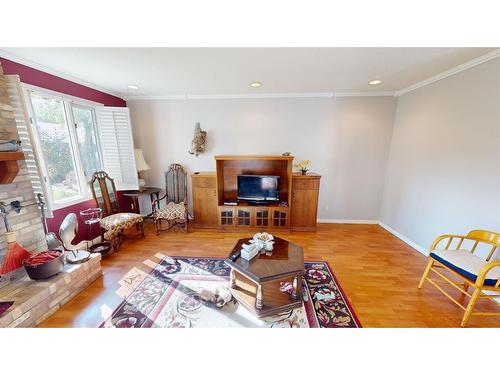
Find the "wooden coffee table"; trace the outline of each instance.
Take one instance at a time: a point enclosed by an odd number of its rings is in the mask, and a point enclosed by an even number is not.
[[[248,261],[239,257],[235,261],[231,260],[231,256],[241,250],[242,244],[249,243],[250,238],[240,239],[233,248],[225,261],[227,265],[231,267],[230,285],[231,291],[235,299],[252,312],[259,317],[272,315],[302,306],[302,277],[305,272],[304,268],[303,251],[301,247],[276,236],[272,255],[261,254]],[[279,289],[287,282],[291,283],[293,287],[292,294]]]

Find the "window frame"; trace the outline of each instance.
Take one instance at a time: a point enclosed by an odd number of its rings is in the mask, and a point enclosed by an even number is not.
[[[46,201],[48,207],[50,211],[57,210],[87,201],[93,198],[87,182],[81,157],[80,149],[75,126],[73,111],[73,107],[78,107],[91,110],[96,134],[99,134],[99,126],[97,120],[95,108],[103,106],[103,104],[83,99],[54,91],[23,83],[22,88],[29,117],[31,130],[33,135],[34,145],[39,156],[40,170],[42,177],[42,183],[47,194]],[[56,203],[54,199],[52,187],[49,181],[47,164],[42,151],[39,135],[39,130],[37,125],[31,98],[32,94],[40,95],[44,97],[53,98],[62,102],[68,131],[71,151],[75,164],[76,173],[80,191],[79,195]],[[97,137],[97,144],[99,159],[102,167],[103,162],[102,151],[102,146],[99,137]]]
[[[73,109],[76,108],[88,110],[91,110],[91,114],[95,132],[97,149],[101,170],[104,170],[103,163],[103,157],[101,144],[99,134],[99,129],[97,120],[96,109],[95,111],[96,106],[91,106],[88,104],[83,104],[79,102],[72,101],[68,103],[68,107],[70,114],[72,123],[75,125],[71,127],[73,132],[75,146],[78,151],[78,155],[82,156],[81,155],[80,145],[78,139],[77,131],[76,129],[77,125],[74,116]],[[87,183],[91,178],[91,176],[85,176],[85,169],[82,162],[80,156],[79,162],[82,173],[81,173],[84,178],[84,182],[88,189],[90,195],[90,190]]]

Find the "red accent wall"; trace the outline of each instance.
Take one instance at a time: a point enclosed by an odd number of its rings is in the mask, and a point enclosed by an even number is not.
[[[123,99],[62,78],[18,63],[4,58],[0,57],[0,61],[3,68],[4,74],[14,74],[19,75],[22,82],[66,94],[104,104],[105,106],[126,107],[126,103]]]
[[[14,74],[19,75],[21,82],[44,88],[66,94],[104,104],[105,106],[126,107],[126,103],[123,99],[59,77],[24,65],[4,58],[0,57],[0,62],[3,68],[4,74]],[[54,217],[47,219],[47,223],[49,230],[58,234],[59,226],[67,214],[72,212],[77,215],[79,224],[79,230],[74,242],[76,243],[87,238],[87,227],[80,218],[79,212],[83,209],[96,206],[94,200],[90,200],[57,210],[53,211]],[[91,234],[91,238],[96,237],[100,232],[98,225],[93,225],[93,229]],[[121,205],[127,202],[119,193],[119,200]]]

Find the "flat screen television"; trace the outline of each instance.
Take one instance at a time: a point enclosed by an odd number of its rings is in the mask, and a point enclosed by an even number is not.
[[[237,175],[238,200],[259,201],[279,201],[279,176],[261,175]]]

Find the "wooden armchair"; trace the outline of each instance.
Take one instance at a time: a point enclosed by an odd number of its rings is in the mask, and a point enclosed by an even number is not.
[[[430,259],[418,286],[419,290],[427,279],[433,285],[454,303],[465,311],[462,321],[460,326],[465,327],[471,315],[500,315],[500,312],[473,312],[476,303],[479,298],[487,298],[499,303],[494,298],[500,298],[500,260],[494,260],[495,253],[500,245],[500,233],[481,230],[474,230],[465,235],[442,235],[436,238],[430,247]],[[469,297],[469,302],[466,307],[438,285],[439,282],[446,282],[465,295]],[[484,258],[476,255],[478,246],[486,247],[487,253]],[[455,282],[446,277],[450,274],[459,277],[463,282]],[[428,276],[431,271],[441,279],[433,279]],[[447,271],[447,276],[437,270],[439,269]],[[469,287],[475,288],[471,295],[468,291]],[[438,246],[446,239],[444,246]],[[483,293],[487,290],[489,294]]]
[[[188,228],[188,208],[187,185],[187,173],[180,164],[171,164],[168,171],[165,174],[166,187],[165,188],[165,195],[154,201],[152,205],[153,215],[153,219],[156,225],[157,235],[163,230],[167,230],[177,225],[182,225],[187,234]],[[163,220],[168,224],[162,227]],[[164,199],[164,205],[160,205]]]
[[[104,171],[98,171],[93,173],[92,179],[89,182],[95,202],[102,210],[102,218],[100,222],[101,230],[101,238],[103,242],[105,237],[112,243],[114,250],[118,249],[123,241],[124,237],[124,230],[135,225],[142,238],[144,238],[143,216],[135,213],[124,213],[120,212],[114,180]]]

